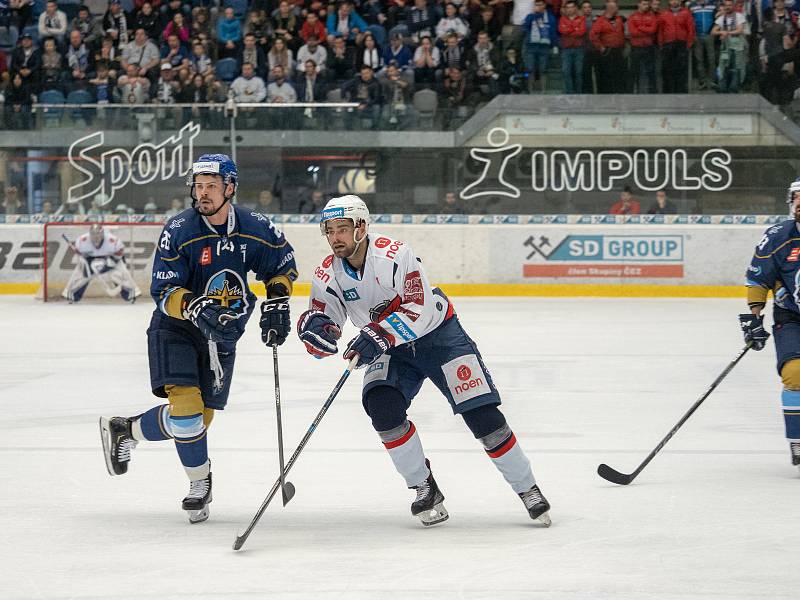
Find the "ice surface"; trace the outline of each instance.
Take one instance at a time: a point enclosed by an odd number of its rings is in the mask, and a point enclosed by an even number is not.
[[[408,512],[412,494],[394,470],[360,405],[360,372],[347,383],[289,476],[298,493],[285,510],[277,498],[239,554],[230,549],[236,531],[248,522],[278,474],[271,353],[261,346],[255,321],[240,344],[229,408],[217,417],[209,434],[215,486],[210,521],[190,526],[179,504],[188,487],[171,442],[140,444],[127,476],[110,478],[105,471],[97,429],[99,414],[136,414],[159,402],[150,395],[145,333],[152,304],[42,304],[29,298],[1,297],[0,396],[3,410],[0,428],[0,599],[330,598],[353,599],[549,599],[798,598],[800,475],[789,463],[772,348],[748,355],[631,486],[619,487],[601,480],[594,471],[601,461],[629,473],[709,385],[743,345],[735,316],[745,303],[735,300],[607,299],[454,299],[463,324],[478,344],[504,399],[503,409],[553,507],[551,529],[536,527],[467,429],[427,383],[410,410],[445,496],[451,519],[437,528],[425,529]],[[340,357],[317,362],[293,336],[280,350],[284,432],[288,458],[344,368]],[[303,310],[306,299],[297,298],[292,306],[295,317]]]

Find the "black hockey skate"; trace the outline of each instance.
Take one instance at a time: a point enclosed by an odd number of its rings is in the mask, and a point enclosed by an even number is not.
[[[99,425],[105,460],[108,472],[111,476],[125,474],[128,469],[128,464],[131,459],[131,451],[137,446],[137,441],[133,439],[131,431],[132,420],[124,417],[100,417]]]
[[[182,502],[182,507],[188,514],[189,522],[193,524],[203,522],[209,518],[209,509],[208,505],[212,500],[212,475],[210,471],[207,476],[203,479],[190,482],[190,488],[189,492]]]
[[[417,494],[415,501],[411,504],[411,510],[412,514],[420,519],[423,525],[428,526],[434,525],[442,522],[448,519],[449,515],[443,504],[444,497],[437,485],[431,471],[428,477],[420,484],[411,488],[416,490]],[[425,459],[426,466],[430,469],[430,462]]]
[[[791,455],[792,465],[796,466],[800,466],[800,442],[790,442],[790,449]]]
[[[550,505],[541,492],[536,484],[529,490],[519,494],[529,514],[530,518],[540,523],[546,527],[551,526],[551,520],[549,516]]]

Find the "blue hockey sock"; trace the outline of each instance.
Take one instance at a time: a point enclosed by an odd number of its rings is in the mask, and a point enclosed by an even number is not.
[[[132,431],[134,439],[138,440],[159,441],[170,439],[173,437],[170,431],[170,426],[168,421],[169,413],[168,408],[170,406],[165,404],[154,407],[142,414],[136,417],[132,425]]]
[[[790,440],[800,440],[800,391],[784,389],[782,393],[782,401],[785,424],[786,438]]]
[[[203,422],[203,414],[199,414],[184,416],[170,416],[169,421],[171,429],[175,439],[175,444],[179,457],[190,480],[203,479],[209,473],[209,467],[207,443],[207,432]]]

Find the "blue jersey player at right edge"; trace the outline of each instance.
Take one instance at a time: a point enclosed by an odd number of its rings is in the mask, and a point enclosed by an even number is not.
[[[174,440],[177,453],[191,484],[182,506],[193,524],[208,519],[211,496],[211,472],[206,433],[216,410],[226,407],[234,366],[236,345],[256,304],[256,297],[247,284],[250,271],[266,286],[267,300],[261,304],[260,324],[262,341],[268,346],[282,345],[290,332],[289,299],[297,273],[292,246],[265,216],[231,203],[238,185],[237,165],[225,154],[206,154],[194,161],[189,182],[193,206],[168,220],[160,236],[153,267],[151,293],[156,304],[147,333],[152,394],[169,401],[134,417],[100,417],[100,429],[107,469],[110,475],[126,474],[133,449],[139,441]]]
[[[791,205],[791,218],[767,230],[756,248],[746,276],[747,296],[751,314],[741,314],[739,318],[746,342],[755,350],[763,349],[769,336],[763,325],[762,312],[765,306],[768,293],[772,289],[774,296],[773,319],[773,331],[777,357],[777,368],[783,382],[782,401],[786,435],[790,448],[792,465],[800,466],[800,177],[789,186],[787,202]]]

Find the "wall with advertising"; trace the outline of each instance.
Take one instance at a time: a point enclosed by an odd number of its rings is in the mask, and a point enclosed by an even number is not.
[[[371,232],[407,241],[422,260],[432,282],[449,285],[453,293],[541,295],[580,294],[588,290],[597,295],[622,295],[644,291],[642,295],[738,295],[754,248],[767,226],[763,224],[678,224],[526,223],[502,222],[473,224],[445,221],[438,223],[372,223]],[[0,291],[7,293],[33,293],[41,280],[42,250],[42,224],[0,225]],[[302,282],[310,283],[316,265],[330,252],[315,223],[288,223],[281,226],[295,249]],[[61,235],[49,238],[47,259],[50,269],[59,269],[66,273],[71,269],[72,256]],[[146,271],[160,228],[152,226],[152,241],[139,236],[131,244],[130,252],[135,270]]]

